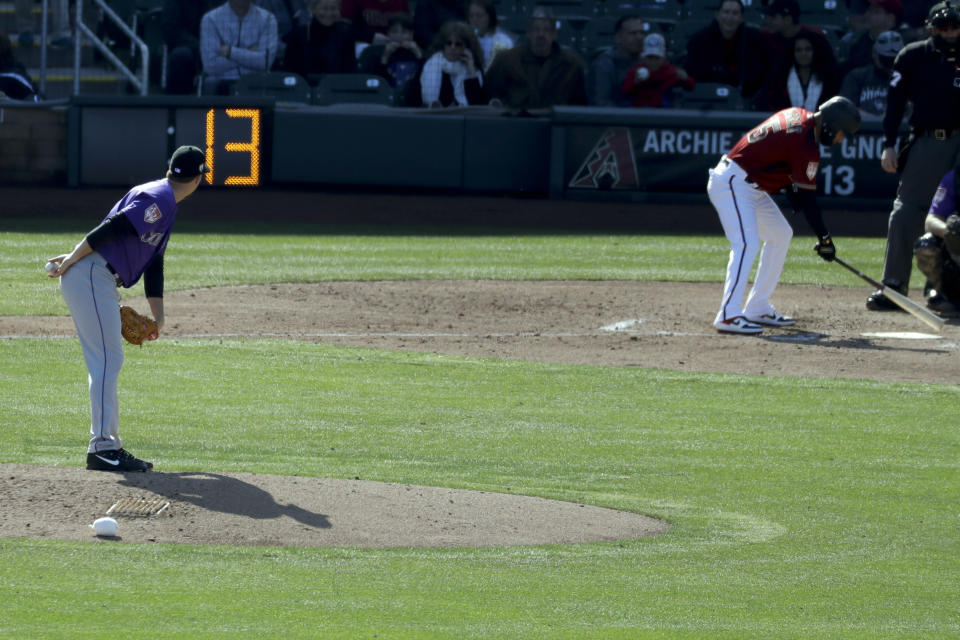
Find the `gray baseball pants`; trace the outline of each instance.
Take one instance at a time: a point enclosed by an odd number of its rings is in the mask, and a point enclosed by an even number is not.
[[[960,163],[960,134],[943,140],[928,136],[918,136],[909,152],[906,164],[902,169],[898,190],[888,222],[888,232],[883,277],[883,283],[907,290],[912,268],[914,244],[923,232],[924,221],[937,188],[944,175]]]
[[[123,448],[118,431],[119,420],[117,387],[124,356],[122,346],[119,306],[120,297],[115,277],[108,269],[104,258],[95,252],[74,264],[61,278],[61,291],[73,319],[81,344],[88,373],[91,419],[89,453]]]

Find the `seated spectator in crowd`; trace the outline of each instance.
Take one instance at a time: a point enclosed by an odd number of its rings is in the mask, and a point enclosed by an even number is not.
[[[295,28],[291,36],[284,61],[284,68],[305,77],[315,74],[344,73],[354,73],[357,68],[352,27],[340,14],[340,0],[309,0],[312,19],[307,25]]]
[[[277,52],[277,29],[276,20],[272,13],[256,5],[252,5],[251,0],[229,0],[222,5],[206,13],[201,20],[200,33],[201,56],[205,77],[203,90],[205,94],[229,95],[240,76],[250,73],[268,71],[272,66]]]
[[[467,15],[469,24],[475,29],[484,57],[484,71],[489,67],[497,53],[512,48],[514,44],[513,38],[498,26],[498,17],[493,0],[471,0],[468,7]]]
[[[813,58],[816,62],[819,82],[835,89],[839,87],[840,77],[836,56],[831,45],[822,31],[800,23],[800,11],[798,0],[772,0],[767,7],[767,41],[770,66],[768,88],[768,109],[779,109],[776,104],[782,104],[782,84],[796,63],[795,41],[800,37],[804,37],[813,47]],[[836,92],[824,93],[825,98],[833,97]]]
[[[37,93],[31,81],[25,66],[15,58],[11,41],[7,34],[0,31],[0,96],[5,96],[13,100],[38,101]]]
[[[536,6],[531,13],[524,42],[507,51],[499,53],[486,74],[485,86],[491,98],[510,108],[519,110],[548,108],[555,105],[583,105],[587,104],[584,64],[577,54],[556,44],[557,22],[554,13],[548,7]]]
[[[168,51],[167,80],[167,94],[192,94],[195,90],[195,79],[201,69],[200,43],[199,39],[201,18],[209,11],[223,3],[219,0],[164,0],[162,11],[162,28]]]
[[[871,64],[874,43],[881,32],[896,30],[903,12],[903,7],[900,0],[870,0],[863,15],[863,30],[858,33],[847,33],[841,41],[841,72],[845,74],[855,68]]]
[[[902,18],[904,29],[902,34],[905,42],[912,42],[918,40],[925,39],[929,34],[926,23],[927,17],[932,6],[941,0],[911,0],[905,3]]]
[[[278,29],[278,37],[281,42],[287,41],[296,27],[306,25],[312,18],[308,0],[253,0],[255,4],[271,12],[277,21]]]
[[[927,278],[924,294],[928,308],[941,313],[952,313],[960,311],[960,222],[957,203],[957,169],[948,172],[943,178],[934,196],[924,224],[925,234],[920,237],[915,244],[914,251],[918,268]]]
[[[622,92],[623,83],[629,69],[640,61],[645,35],[645,21],[635,15],[626,14],[620,17],[615,24],[615,45],[604,48],[594,59],[590,66],[588,98],[590,105],[609,107],[615,106],[624,107],[632,105],[631,99]]]
[[[342,16],[352,23],[354,30],[354,38],[358,43],[379,44],[386,40],[386,33],[388,25],[388,16],[398,13],[410,14],[410,8],[408,0],[343,0],[342,7]]]
[[[894,59],[904,44],[901,35],[895,31],[885,31],[880,34],[874,43],[872,64],[867,65],[851,70],[844,78],[840,94],[848,99],[865,113],[882,116],[884,112]]]
[[[382,76],[399,93],[398,106],[419,106],[421,103],[419,83],[410,82],[418,76],[423,62],[424,54],[414,39],[413,22],[412,17],[405,13],[392,14],[388,19],[387,40],[382,44],[375,44],[364,49],[358,61],[358,70],[363,73]],[[407,89],[408,85],[415,85],[415,91]]]
[[[758,29],[744,24],[743,5],[741,0],[720,0],[713,21],[705,28],[692,34],[688,42],[685,69],[698,83],[720,83],[737,87],[746,101],[750,102],[762,95],[768,71],[768,58],[763,37]]]
[[[465,106],[486,104],[487,100],[483,87],[483,80],[481,71],[483,64],[483,53],[472,27],[464,22],[452,21],[444,24],[436,36],[429,56],[422,69],[420,79],[422,104],[427,107]]]
[[[632,100],[632,107],[667,107],[672,105],[671,91],[678,86],[689,91],[695,89],[695,81],[684,70],[673,65],[666,59],[666,42],[662,34],[652,33],[645,36],[641,61],[629,69],[622,84],[622,93]]]
[[[787,70],[785,76],[780,79],[777,90],[771,93],[771,103],[770,108],[777,111],[791,107],[800,107],[811,112],[816,112],[820,104],[836,95],[837,84],[835,71],[826,62],[817,58],[813,42],[804,34],[794,38],[794,56],[793,63]]]
[[[415,38],[420,45],[425,47],[431,45],[436,35],[442,26],[451,21],[466,21],[467,17],[466,8],[466,0],[417,0],[414,12]]]

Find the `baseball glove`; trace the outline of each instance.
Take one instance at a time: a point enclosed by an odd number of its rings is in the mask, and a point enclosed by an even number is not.
[[[946,222],[946,229],[943,239],[945,247],[952,257],[956,260],[960,257],[960,216],[955,213],[947,217]]]
[[[133,345],[142,345],[144,340],[154,340],[158,338],[159,330],[157,323],[151,318],[140,314],[134,309],[128,306],[120,306],[121,324],[121,331],[123,338]]]

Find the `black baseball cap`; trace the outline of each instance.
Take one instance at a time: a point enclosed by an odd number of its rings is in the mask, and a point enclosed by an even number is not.
[[[207,173],[211,170],[205,164],[205,154],[197,146],[186,145],[178,148],[173,154],[169,163],[169,169],[175,176],[183,178],[190,178]]]

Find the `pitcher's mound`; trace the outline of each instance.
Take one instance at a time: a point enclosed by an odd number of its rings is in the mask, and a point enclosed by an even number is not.
[[[575,543],[632,539],[662,534],[670,527],[662,521],[632,513],[560,501],[518,495],[352,480],[225,473],[155,471],[148,473],[115,474],[74,468],[0,464],[0,492],[4,497],[4,507],[0,512],[0,537],[28,537],[86,541],[97,539],[88,525],[117,505],[113,512],[120,526],[116,541],[169,543],[288,546],[431,547],[463,547]],[[143,511],[159,515],[121,515],[135,512],[137,503],[150,506]]]

